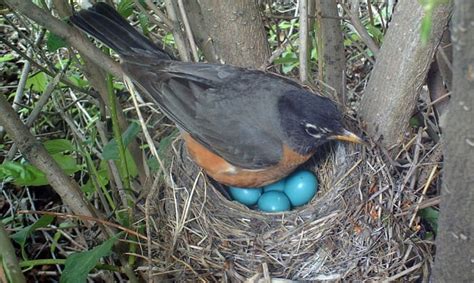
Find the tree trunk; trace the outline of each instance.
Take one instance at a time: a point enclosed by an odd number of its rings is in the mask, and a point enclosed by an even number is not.
[[[437,249],[434,277],[435,282],[474,282],[474,153],[474,30],[472,26],[474,22],[474,1],[456,0],[452,27],[453,51],[453,95],[448,110],[445,128],[445,160],[444,183],[440,208],[439,231],[436,243]]]
[[[194,0],[192,4],[187,3],[186,5],[192,25],[193,34],[195,35],[197,44],[204,53],[208,62],[216,62],[245,67],[258,67],[264,64],[266,60],[270,55],[270,49],[267,40],[266,32],[263,26],[262,19],[255,1],[211,0],[199,0],[200,10],[197,10],[197,6]],[[210,43],[214,47],[204,46]],[[203,22],[205,26],[198,24]],[[201,31],[203,30],[209,31],[207,33]]]
[[[393,15],[393,20],[390,25],[379,53],[366,90],[361,102],[360,114],[367,125],[367,130],[373,138],[388,147],[402,141],[403,135],[414,109],[416,100],[419,95],[419,90],[423,84],[433,57],[449,18],[452,8],[451,2],[439,5],[433,13],[431,34],[428,44],[423,44],[420,39],[420,32],[421,24],[424,14],[423,9],[419,1],[399,1]]]
[[[334,89],[340,102],[344,102],[343,95],[345,87],[343,78],[345,67],[345,56],[343,40],[343,34],[341,28],[341,23],[338,17],[337,1],[332,1],[318,0],[316,5],[317,13],[325,17],[318,17],[319,21],[318,20],[319,29],[321,29],[322,35],[322,40],[323,52],[319,55],[322,56],[323,68],[323,79],[325,83]]]

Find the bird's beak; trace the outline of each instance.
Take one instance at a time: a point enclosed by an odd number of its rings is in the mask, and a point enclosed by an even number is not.
[[[344,129],[342,133],[342,134],[335,135],[330,137],[330,139],[332,139],[340,141],[346,141],[361,144],[366,144],[364,140],[358,136],[353,133],[349,131]]]

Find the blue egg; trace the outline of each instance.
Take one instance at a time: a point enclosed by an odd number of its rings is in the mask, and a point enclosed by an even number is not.
[[[270,191],[277,191],[282,192],[284,191],[285,183],[285,179],[283,179],[279,181],[265,186],[263,188],[264,193]]]
[[[300,206],[305,204],[309,202],[313,198],[317,191],[318,187],[318,182],[316,176],[312,172],[303,170],[304,171],[298,171],[287,177],[285,185],[284,192],[290,200],[292,206]]]
[[[245,188],[233,187],[229,187],[229,191],[233,199],[245,205],[250,206],[255,205],[262,194],[262,189],[260,188]]]
[[[263,211],[268,212],[277,212],[286,211],[290,209],[291,207],[290,202],[288,198],[283,192],[275,191],[269,191],[262,194],[258,201],[258,208]]]

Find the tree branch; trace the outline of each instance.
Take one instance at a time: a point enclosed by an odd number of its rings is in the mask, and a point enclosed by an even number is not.
[[[299,26],[300,24],[299,33],[299,60],[300,66],[299,70],[300,76],[300,81],[304,83],[308,81],[308,0],[299,0]]]
[[[2,252],[0,257],[3,264],[3,268],[1,266],[0,269],[4,268],[4,274],[8,278],[2,278],[8,280],[4,282],[15,282],[21,283],[26,282],[26,280],[19,265],[14,248],[2,221],[0,221],[0,249]],[[0,281],[3,281],[1,276],[0,277]],[[2,274],[0,271],[0,275]]]
[[[83,198],[83,194],[80,189],[77,183],[73,181],[70,177],[66,175],[56,162],[48,153],[42,144],[30,133],[28,128],[23,124],[11,106],[2,94],[0,96],[0,123],[6,130],[10,137],[17,145],[23,156],[30,162],[44,173],[50,184],[53,188],[60,196],[64,203],[76,214],[89,216],[97,218],[97,213],[93,207],[89,206],[88,202]]]
[[[62,38],[75,48],[94,62],[100,62],[99,66],[116,76],[121,77],[122,75],[122,71],[118,64],[108,57],[97,48],[83,35],[76,29],[68,25],[54,17],[48,12],[40,8],[31,2],[23,0],[6,0],[6,3],[13,9],[22,13],[32,20],[48,29],[48,30]]]

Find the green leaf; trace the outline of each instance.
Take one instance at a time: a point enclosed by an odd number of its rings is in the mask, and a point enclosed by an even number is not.
[[[276,59],[275,59],[274,63],[279,64],[292,64],[298,62],[299,62],[299,60],[296,56],[295,54],[291,54],[289,53],[284,56]]]
[[[370,24],[368,24],[367,27],[367,29],[369,33],[378,43],[382,43],[383,38],[383,34],[381,30],[377,27]]]
[[[75,151],[75,147],[73,146],[72,142],[66,139],[57,139],[53,140],[49,140],[44,142],[43,144],[48,152],[51,154],[62,153],[60,152],[71,151]]]
[[[48,51],[53,52],[59,49],[59,48],[66,47],[67,45],[66,41],[62,38],[55,34],[51,32],[48,32],[47,38],[47,42],[46,43]]]
[[[48,79],[47,75],[43,72],[39,72],[29,77],[26,82],[26,87],[28,88],[32,88],[32,90],[41,93],[45,90],[48,83]]]
[[[0,63],[11,61],[15,59],[16,58],[12,55],[14,54],[8,53],[2,56],[0,56]]]
[[[66,155],[62,153],[55,153],[57,154],[52,154],[53,159],[57,162],[60,167],[67,173],[65,174],[71,175],[80,170],[81,168],[77,163],[76,159],[70,155]]]
[[[26,163],[14,162],[10,161],[0,165],[0,180],[3,180],[3,182],[12,182],[19,186],[41,186],[49,184],[49,183],[44,173],[34,166],[30,164]],[[61,153],[52,154],[52,156],[59,165],[66,173],[70,175],[76,172],[81,169],[74,158],[70,155],[66,155]]]
[[[54,219],[54,217],[50,215],[44,215],[33,224],[23,228],[21,230],[10,236],[10,238],[19,244],[21,248],[23,258],[25,259],[28,257],[26,257],[24,249],[26,242],[27,239],[36,229],[45,227],[52,223]]]
[[[165,156],[169,149],[173,141],[177,136],[179,133],[178,129],[168,136],[165,137],[161,139],[157,150],[158,155],[163,162],[165,163],[164,166],[167,166],[167,162],[171,160]],[[152,171],[158,171],[160,166],[158,160],[153,156],[151,156],[147,161],[147,163],[149,167]]]
[[[15,185],[22,186],[38,186],[47,185],[48,181],[44,173],[35,167],[29,164],[22,164],[18,162],[11,162],[11,161],[0,165],[0,179],[5,182],[9,182],[13,181]]]
[[[89,86],[89,82],[88,81],[83,79],[78,75],[70,75],[72,76],[68,76],[68,79],[76,85],[80,87],[81,87],[85,88]]]
[[[117,6],[117,11],[125,18],[129,17],[133,13],[134,1],[132,0],[123,0],[119,2]]]
[[[118,160],[119,156],[118,145],[115,139],[112,139],[109,143],[104,146],[103,151],[103,158],[106,160]],[[136,122],[132,122],[129,126],[127,130],[122,134],[122,138],[124,146],[128,146],[129,143],[136,137],[140,130],[140,125]]]
[[[148,15],[146,15],[142,13],[141,12],[138,16],[139,23],[141,28],[142,28],[142,31],[145,36],[149,34],[149,19]],[[165,42],[167,41],[163,40],[164,43],[167,43]]]
[[[100,167],[104,169],[99,169],[95,175],[94,176],[99,184],[98,185],[106,186],[108,184],[109,180],[109,176],[108,174],[106,162],[101,162]],[[86,183],[86,184],[81,187],[81,190],[85,193],[92,193],[96,191],[96,188],[93,182],[92,178],[90,178]]]
[[[110,253],[112,248],[114,244],[118,239],[118,234],[98,246],[89,251],[71,254],[66,261],[64,270],[60,279],[60,282],[64,283],[85,282],[90,271],[96,266],[100,259],[106,256]]]
[[[419,216],[423,219],[428,222],[428,223],[432,228],[435,234],[437,234],[438,229],[438,225],[439,211],[433,208],[429,207],[427,208],[421,209],[418,213]]]

